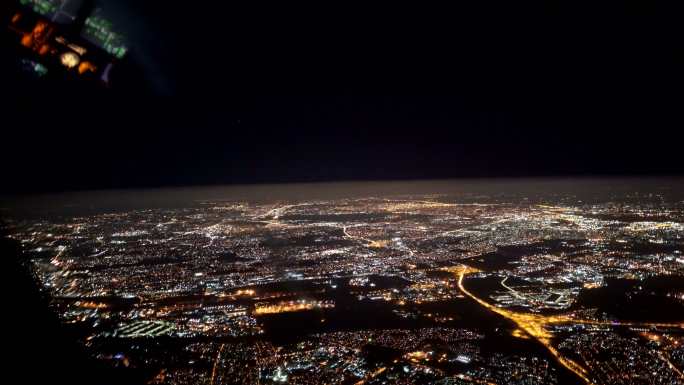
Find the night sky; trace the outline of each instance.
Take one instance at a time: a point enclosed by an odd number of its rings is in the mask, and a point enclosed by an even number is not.
[[[205,8],[189,2],[141,1],[110,1],[109,13],[131,40],[132,51],[111,90],[89,91],[68,84],[32,82],[12,71],[8,55],[3,55],[3,135],[1,156],[4,192],[27,193],[88,189],[275,182],[490,177],[601,175],[671,175],[684,173],[678,130],[684,127],[684,34],[680,7],[657,2],[604,2],[599,6],[549,2],[453,9],[375,8],[295,7],[291,4],[248,9],[208,1]]]

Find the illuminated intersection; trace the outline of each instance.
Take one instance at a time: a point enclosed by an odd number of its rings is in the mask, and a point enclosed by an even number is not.
[[[576,362],[562,355],[552,344],[553,335],[547,330],[547,326],[554,324],[564,324],[568,323],[619,326],[617,325],[635,326],[658,327],[680,328],[684,329],[684,324],[680,323],[678,324],[652,323],[645,324],[626,322],[601,322],[593,320],[586,320],[576,319],[568,315],[547,316],[514,312],[494,306],[476,296],[464,287],[463,280],[469,274],[478,272],[478,270],[467,266],[449,268],[447,270],[458,274],[458,287],[463,293],[487,309],[512,321],[517,325],[519,329],[542,344],[559,363],[572,372],[588,384],[594,384],[590,379],[591,375],[587,369]],[[518,331],[514,331],[514,335],[521,336]]]

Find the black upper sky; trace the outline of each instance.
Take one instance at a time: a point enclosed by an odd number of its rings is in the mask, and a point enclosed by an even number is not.
[[[40,84],[15,75],[8,60],[3,59],[4,116],[2,149],[3,189],[7,192],[40,192],[85,189],[231,183],[561,175],[655,175],[684,173],[677,132],[683,126],[684,44],[680,9],[665,3],[633,1],[584,5],[547,2],[502,5],[493,3],[456,9],[381,7],[361,8],[279,5],[247,9],[209,1],[205,7],[192,2],[112,1],[111,15],[132,40],[128,66],[120,74],[116,86],[103,92],[84,91],[66,84]]]

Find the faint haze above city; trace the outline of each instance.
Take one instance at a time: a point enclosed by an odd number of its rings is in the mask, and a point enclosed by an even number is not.
[[[5,214],[14,217],[90,215],[97,213],[152,209],[191,207],[201,207],[212,202],[251,202],[258,203],[327,201],[336,199],[397,198],[428,195],[437,199],[445,197],[466,205],[484,202],[515,202],[527,204],[538,204],[561,201],[568,204],[589,205],[609,202],[613,200],[623,201],[627,199],[660,201],[674,203],[684,201],[684,177],[633,177],[567,178],[521,178],[390,181],[307,183],[211,186],[191,186],[172,188],[106,190],[40,194],[24,196],[6,196],[0,201]]]

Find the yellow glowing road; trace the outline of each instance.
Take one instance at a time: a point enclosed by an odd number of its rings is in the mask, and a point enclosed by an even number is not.
[[[381,248],[387,246],[387,241],[377,241],[366,238],[359,236],[353,235],[348,232],[348,226],[343,226],[342,228],[343,234],[347,237],[365,244],[366,247],[375,248]],[[353,227],[358,227],[356,226],[350,226]]]
[[[465,266],[447,269],[446,270],[454,273],[458,273],[458,287],[465,295],[474,300],[482,306],[491,311],[513,321],[518,327],[522,331],[542,344],[555,358],[560,364],[577,375],[587,384],[593,384],[589,378],[589,374],[587,370],[579,364],[572,360],[561,355],[560,352],[551,345],[551,341],[552,335],[546,330],[546,326],[551,324],[570,323],[596,325],[623,326],[650,327],[684,328],[684,323],[650,323],[603,321],[588,320],[576,319],[571,316],[564,315],[550,316],[514,312],[494,306],[476,296],[466,289],[463,284],[463,280],[466,275],[479,271],[476,269]],[[514,333],[521,333],[517,329]]]
[[[680,378],[684,379],[684,373],[675,366],[662,352],[658,352],[659,359],[660,359],[666,363],[670,369],[674,371]]]
[[[213,366],[211,378],[210,383],[210,385],[214,385],[217,370],[220,358],[221,355],[225,347],[225,344],[221,344],[221,345],[217,353],[217,355]]]
[[[538,341],[551,353],[560,364],[580,377],[585,383],[593,385],[588,376],[587,370],[577,363],[569,359],[562,356],[550,343],[551,335],[544,327],[548,324],[554,323],[575,322],[570,317],[562,316],[544,316],[532,314],[517,313],[496,307],[479,298],[467,290],[462,283],[465,275],[478,271],[477,270],[463,266],[460,270],[458,278],[458,287],[464,294],[474,300],[482,306],[489,310],[513,321],[519,328]]]

